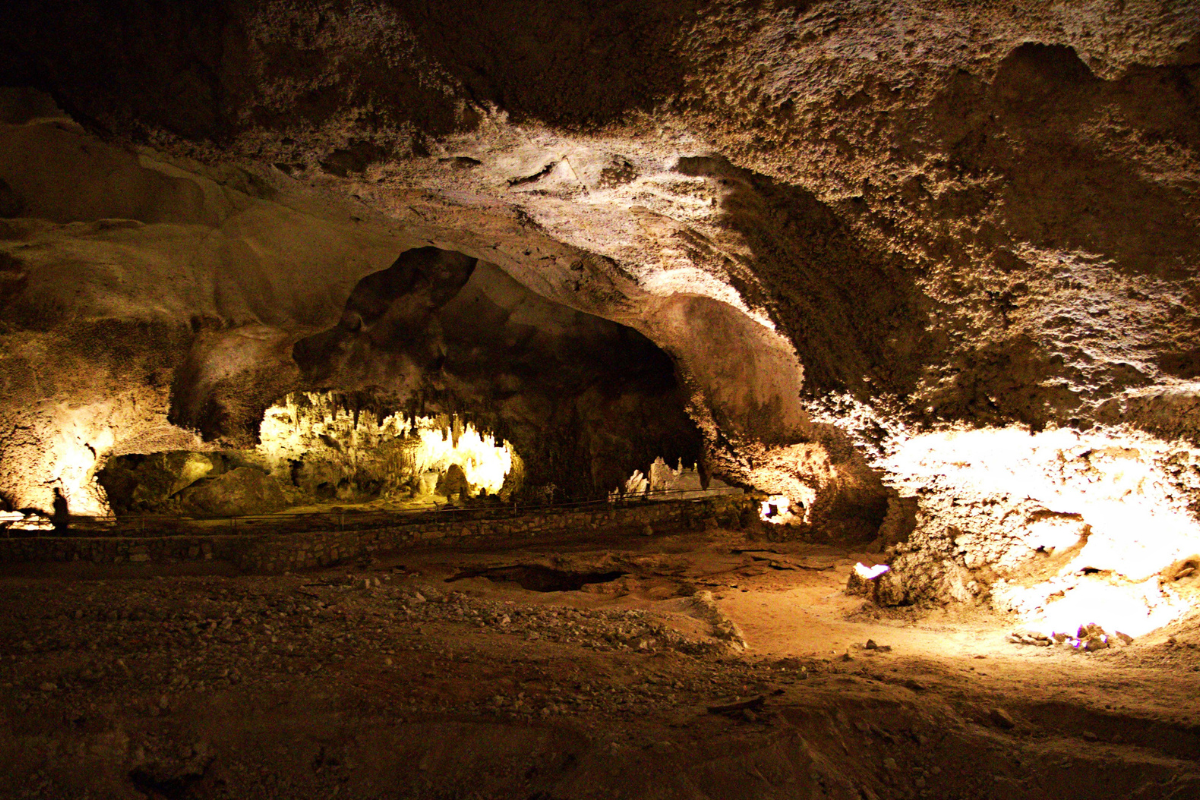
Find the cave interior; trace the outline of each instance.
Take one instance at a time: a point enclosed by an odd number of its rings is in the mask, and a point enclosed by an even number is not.
[[[1200,798],[1200,7],[1196,2],[975,3],[848,0],[570,0],[109,2],[17,2],[0,31],[0,760],[0,796],[19,798],[868,798]]]

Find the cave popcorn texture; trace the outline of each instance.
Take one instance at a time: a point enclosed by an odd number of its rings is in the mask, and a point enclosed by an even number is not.
[[[897,445],[885,464],[898,488],[920,499],[919,521],[908,541],[894,547],[893,569],[903,578],[905,598],[987,602],[998,611],[1016,614],[1033,629],[1047,634],[1072,633],[1091,623],[1137,637],[1185,616],[1200,598],[1191,568],[1200,553],[1200,527],[1189,507],[1198,498],[1195,471],[1179,467],[1196,463],[1196,450],[1130,430],[1097,428],[1085,433],[1062,428],[1034,433],[1016,426],[970,430],[949,430],[912,436]]]
[[[429,473],[444,477],[456,466],[465,477],[465,493],[473,497],[483,492],[506,497],[519,486],[521,460],[507,440],[497,443],[495,437],[456,417],[391,414],[380,416],[374,409],[356,410],[339,403],[332,393],[308,392],[291,394],[264,413],[258,450],[276,477],[314,495],[332,492],[342,496],[393,496],[411,489],[418,496],[428,496],[437,484]]]
[[[628,8],[548,4],[539,36],[511,37],[507,26],[529,22],[521,3],[464,20],[458,4],[435,4],[415,19],[384,2],[327,14],[290,15],[288,2],[198,6],[196,16],[114,15],[95,2],[62,14],[54,4],[18,4],[0,35],[10,84],[46,87],[77,119],[23,90],[3,93],[0,272],[3,318],[0,503],[46,510],[57,487],[81,510],[104,510],[90,477],[108,455],[181,448],[193,429],[223,446],[246,447],[266,405],[298,387],[361,388],[406,358],[436,368],[436,346],[389,354],[365,315],[342,303],[348,288],[385,270],[398,249],[437,247],[477,260],[477,281],[438,321],[484,319],[468,301],[488,300],[498,319],[529,304],[507,279],[561,305],[634,328],[675,360],[706,443],[706,470],[799,502],[825,531],[852,519],[866,538],[890,521],[889,544],[907,535],[907,517],[845,440],[809,420],[800,399],[849,392],[886,423],[903,419],[928,432],[946,424],[1047,427],[1119,422],[1195,445],[1199,317],[1195,295],[1196,55],[1200,17],[1177,4],[1016,5],[900,4],[913,26],[900,36],[864,6],[730,4],[720,15],[637,14],[646,48],[620,34]],[[1192,538],[1175,512],[1146,515],[1118,500],[1069,513],[996,485],[962,497],[951,469],[921,482],[921,528],[901,552],[911,597],[980,600],[1032,563],[1064,554],[1089,529],[1089,555],[1149,520],[1160,533],[1147,560],[1123,545],[1113,552],[1147,577]],[[531,484],[578,474],[579,494],[613,486],[658,443],[626,447],[608,428],[647,405],[640,391],[618,403],[584,392],[597,440],[583,449],[566,413],[552,442],[536,435],[562,395],[554,385],[529,409],[530,385],[512,380],[502,432],[527,456]],[[98,407],[131,386],[136,409],[58,442],[54,403]],[[575,18],[591,19],[628,49],[580,48]],[[457,325],[443,325],[455,364],[476,367]],[[430,318],[424,305],[401,305],[402,331]],[[89,119],[113,141],[99,142],[75,120]],[[195,64],[206,64],[205,80],[179,80]],[[894,485],[910,472],[900,463],[884,469]],[[344,352],[370,359],[293,358]],[[191,35],[209,22],[228,36]],[[472,368],[460,390],[478,397]],[[480,372],[497,372],[488,349]],[[143,431],[164,432],[152,449]]]

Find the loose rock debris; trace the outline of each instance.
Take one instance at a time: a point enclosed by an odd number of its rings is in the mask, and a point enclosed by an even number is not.
[[[1078,685],[1071,667],[1095,662],[1014,646],[997,632],[986,663],[956,648],[936,650],[945,635],[902,620],[875,620],[839,588],[853,561],[843,557],[838,570],[770,570],[710,590],[689,588],[695,578],[741,564],[720,543],[689,542],[689,556],[608,553],[506,557],[498,565],[555,564],[562,572],[595,573],[621,563],[622,580],[548,593],[484,575],[489,564],[453,553],[299,575],[0,580],[0,706],[7,771],[0,775],[0,797],[334,798],[688,796],[689,786],[708,785],[710,797],[825,796],[830,798],[1149,797],[1166,785],[1200,786],[1194,756],[1200,742],[1186,722],[1148,723],[1155,701],[1177,713],[1200,674],[1178,671],[1200,660],[1183,632],[1157,649],[1136,643],[1117,654],[1156,677],[1159,657],[1170,659],[1173,674],[1198,675],[1190,684],[1157,680],[1140,710],[1096,711],[1083,699],[1064,705],[1053,689]],[[1101,759],[1126,759],[1128,783],[1081,780],[1078,775],[1111,775]],[[788,619],[833,603],[830,615],[809,618],[818,627],[789,634]],[[1096,708],[1118,696],[1106,685],[1127,678],[1096,676]],[[1068,780],[1053,769],[1065,748],[1076,765]],[[841,624],[851,640],[836,643],[840,656],[829,651]],[[1036,656],[1038,681],[1021,671]],[[1137,760],[1149,748],[1158,760],[1151,766]],[[1117,729],[1136,746],[1110,741]]]
[[[1008,638],[1011,643],[1042,647],[1061,646],[1077,652],[1093,652],[1106,649],[1123,647],[1133,643],[1134,638],[1118,630],[1109,635],[1101,626],[1092,623],[1078,627],[1074,634],[1059,632],[1048,634],[1035,631],[1020,631],[1011,633]]]

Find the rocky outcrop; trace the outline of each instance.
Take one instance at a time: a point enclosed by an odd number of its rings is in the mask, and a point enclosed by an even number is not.
[[[218,455],[205,453],[170,452],[141,456],[135,455],[109,459],[104,468],[97,473],[97,481],[104,490],[111,508],[117,513],[162,510],[181,492],[200,480],[217,476],[226,470],[225,459]]]
[[[0,78],[52,92],[5,94],[0,204],[10,215],[0,247],[8,403],[0,418],[1,488],[15,504],[47,507],[56,485],[79,507],[103,508],[91,477],[109,452],[156,449],[191,433],[248,447],[264,408],[315,375],[359,384],[397,356],[373,338],[371,318],[468,326],[473,312],[422,288],[422,306],[348,304],[403,252],[430,245],[495,271],[485,288],[449,269],[446,285],[495,301],[506,281],[543,299],[632,329],[672,359],[711,472],[789,498],[811,497],[814,529],[868,537],[896,538],[898,488],[918,498],[917,533],[950,510],[956,469],[945,430],[1091,431],[1123,450],[1145,433],[1181,450],[1195,447],[1200,307],[1193,280],[1200,258],[1200,14],[1194,3],[965,4],[945,2],[666,2],[598,7],[572,2],[320,3],[227,1],[170,8],[121,3],[26,4],[0,32]],[[992,489],[967,502],[964,546],[990,554],[1019,514],[1037,497]],[[928,544],[916,557],[938,596],[977,596],[978,571]],[[909,443],[940,448],[948,482],[916,495],[891,459]],[[606,421],[634,417],[643,399],[578,400],[574,412],[592,425],[591,452],[616,452]],[[419,373],[470,347],[441,334],[402,350]],[[553,460],[580,437],[565,421],[542,462],[580,464],[584,453]],[[604,488],[664,451],[647,451]],[[471,394],[483,383],[472,378],[449,388]],[[478,328],[504,330],[490,310]]]
[[[203,517],[228,517],[270,514],[282,510],[287,504],[287,500],[280,486],[273,477],[252,467],[237,467],[214,478],[201,480],[180,493],[180,509],[189,515]]]

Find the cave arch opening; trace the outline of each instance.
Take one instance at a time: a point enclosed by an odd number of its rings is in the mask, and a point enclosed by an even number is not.
[[[661,457],[669,465],[698,466],[703,460],[703,436],[688,410],[688,395],[672,357],[639,331],[538,295],[494,264],[453,251],[427,247],[404,251],[393,264],[356,282],[335,325],[289,337],[263,336],[255,366],[227,378],[230,347],[196,346],[172,388],[174,424],[198,430],[217,452],[142,454],[111,458],[99,476],[115,512],[175,510],[193,513],[255,513],[288,507],[418,497],[489,497],[538,502],[600,499]],[[487,469],[503,473],[482,479]]]

